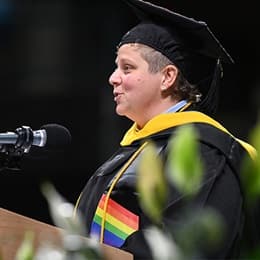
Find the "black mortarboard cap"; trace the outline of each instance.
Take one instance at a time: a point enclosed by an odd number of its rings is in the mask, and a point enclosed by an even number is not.
[[[140,0],[124,0],[132,9],[137,17],[140,19],[140,23],[134,27],[122,37],[119,46],[128,43],[140,43],[149,46],[162,53],[178,67],[189,82],[197,85],[203,96],[202,102],[207,103],[206,108],[202,108],[207,112],[213,112],[209,110],[214,110],[212,102],[216,98],[212,96],[217,90],[219,82],[218,78],[222,72],[221,62],[228,63],[233,63],[232,58],[223,47],[211,31],[205,22],[195,20],[149,2]]]

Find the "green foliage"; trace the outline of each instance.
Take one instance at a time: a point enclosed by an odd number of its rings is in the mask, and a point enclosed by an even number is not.
[[[81,215],[74,214],[74,205],[68,202],[58,193],[53,185],[47,182],[42,185],[42,191],[45,196],[49,206],[50,214],[56,226],[61,228],[62,246],[59,247],[52,244],[51,241],[43,241],[35,253],[33,250],[33,233],[28,232],[17,253],[15,260],[82,260],[93,259],[98,260],[104,259],[103,254],[101,251],[100,244],[95,240],[83,238],[86,234]]]
[[[138,166],[137,175],[137,190],[139,194],[140,203],[143,209],[155,224],[160,223],[162,211],[165,204],[166,199],[167,195],[167,188],[166,179],[163,172],[163,167],[162,162],[157,152],[155,145],[150,141],[142,153],[140,159]]]
[[[34,258],[34,250],[33,246],[34,242],[34,233],[30,231],[29,231],[25,233],[25,235],[24,239],[22,243],[18,249],[15,260],[33,260]]]
[[[170,229],[166,231],[159,228],[155,226],[151,226],[145,230],[144,231],[145,238],[150,246],[152,252],[153,258],[153,260],[185,260],[184,256],[181,249],[180,248],[176,243],[173,237],[170,232],[171,231]]]
[[[246,253],[248,254],[242,259],[258,260],[260,259],[260,247],[257,248],[253,250],[249,250],[251,251]]]
[[[165,166],[164,167],[162,161],[158,154],[155,145],[151,142],[143,151],[138,170],[138,179],[137,186],[140,193],[140,201],[143,209],[156,226],[162,219],[163,211],[167,197],[167,177],[170,181],[170,185],[174,185],[184,197],[190,198],[196,194],[201,184],[203,176],[203,164],[199,155],[198,138],[198,134],[192,124],[179,127],[175,135],[172,136],[169,145],[169,155]],[[224,229],[222,218],[214,211],[210,209],[197,210],[191,211],[184,207],[182,214],[182,220],[177,229],[173,230],[169,225],[166,230],[152,227],[145,232],[146,238],[151,247],[154,259],[170,259],[179,260],[190,259],[195,256],[199,256],[199,249],[204,247],[212,249],[219,244],[223,237]]]
[[[202,179],[203,175],[203,165],[200,158],[198,148],[198,144],[197,137],[198,139],[198,134],[195,129],[192,125],[185,125],[180,127],[175,135],[171,139],[169,145],[169,155],[167,165],[167,172],[172,183],[182,194],[188,195],[192,195],[196,194],[198,189],[201,184]]]
[[[66,199],[61,196],[56,190],[53,185],[47,182],[42,184],[41,189],[42,187],[42,192],[46,199],[48,203],[49,207],[49,211],[53,221],[56,225],[57,226],[66,230],[66,232],[72,234],[76,234],[84,236],[86,233],[86,231],[82,221],[81,216],[77,215],[74,215],[74,205],[66,201]]]
[[[210,208],[202,208],[204,209],[192,211],[192,209],[188,209],[185,213],[184,211],[182,222],[177,230],[174,230],[174,236],[179,246],[182,250],[182,252],[186,259],[192,259],[195,255],[200,257],[200,250],[206,251],[208,250],[212,250],[222,242],[224,237],[225,232],[225,228],[223,220],[219,213]]]
[[[166,166],[166,170],[164,167],[155,145],[151,140],[143,151],[138,165],[137,174],[137,190],[140,195],[139,200],[143,209],[155,224],[160,223],[162,215],[163,208],[165,205],[168,190],[167,185],[167,176],[173,185],[175,185],[180,192],[186,195],[194,195],[197,191],[201,183],[203,171],[203,166],[199,156],[197,140],[198,135],[195,129],[192,125],[186,125],[180,127],[176,134],[171,138],[169,146],[169,157]],[[168,176],[164,173],[167,169]]]
[[[260,157],[258,154],[254,160],[248,157],[244,160],[242,167],[241,177],[245,192],[247,201],[251,206],[253,204],[259,199],[260,195]],[[249,137],[249,142],[255,147],[256,151],[260,152],[260,122],[258,122],[258,124],[251,131]]]
[[[44,183],[42,186],[42,190],[47,200],[49,207],[50,213],[55,224],[57,226],[63,229],[63,235],[62,233],[63,241],[63,256],[62,260],[93,259],[98,260],[103,258],[99,242],[89,239],[85,239],[83,238],[86,233],[82,218],[82,216],[74,213],[74,205],[66,201],[56,190],[52,184],[48,183]]]

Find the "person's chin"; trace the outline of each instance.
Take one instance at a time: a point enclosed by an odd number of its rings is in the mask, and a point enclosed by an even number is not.
[[[120,108],[120,105],[117,105],[116,109],[116,113],[121,116],[125,116],[126,112],[125,114],[125,108],[124,110],[121,106]]]

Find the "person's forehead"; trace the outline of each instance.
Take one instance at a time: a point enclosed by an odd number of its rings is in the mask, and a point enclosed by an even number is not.
[[[117,53],[117,58],[116,58],[117,60],[119,56],[123,57],[124,56],[139,55],[140,53],[141,48],[140,47],[138,44],[128,43],[130,44],[125,44],[121,46],[118,49],[116,55]]]

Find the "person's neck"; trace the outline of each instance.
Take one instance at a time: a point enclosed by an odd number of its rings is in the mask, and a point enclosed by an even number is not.
[[[133,121],[135,122],[137,126],[137,130],[139,130],[143,128],[147,123],[148,122],[153,118],[160,114],[164,113],[169,110],[171,109],[180,102],[179,100],[177,101],[173,101],[166,103],[161,104],[155,109],[154,109],[148,113],[142,113],[140,119]],[[186,103],[182,104],[185,105],[185,104]]]

